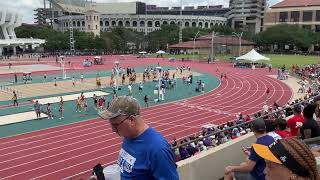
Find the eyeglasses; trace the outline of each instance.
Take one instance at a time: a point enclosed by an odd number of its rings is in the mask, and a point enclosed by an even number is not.
[[[112,129],[117,130],[118,130],[118,127],[124,122],[131,117],[129,116],[126,117],[126,118],[122,120],[118,123],[110,123],[112,128]]]

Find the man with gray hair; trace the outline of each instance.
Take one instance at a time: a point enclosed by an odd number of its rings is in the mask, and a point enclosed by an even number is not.
[[[122,180],[130,179],[149,180],[158,179],[169,180],[175,180],[179,179],[176,167],[174,156],[170,146],[161,134],[154,129],[149,127],[143,120],[140,113],[141,108],[137,100],[129,96],[119,96],[113,100],[108,110],[100,113],[99,115],[104,119],[108,120],[112,128],[113,132],[124,138],[117,162],[120,167],[121,177]]]

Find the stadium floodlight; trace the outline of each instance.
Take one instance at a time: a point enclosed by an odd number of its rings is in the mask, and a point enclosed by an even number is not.
[[[233,32],[231,33],[233,34],[239,38],[239,46],[238,57],[240,57],[241,53],[241,41],[243,33],[244,32],[239,33]]]
[[[195,41],[197,37],[197,35],[201,32],[199,31],[198,31],[195,36],[193,40],[193,53],[192,51],[193,55],[192,59],[194,60],[195,44]]]

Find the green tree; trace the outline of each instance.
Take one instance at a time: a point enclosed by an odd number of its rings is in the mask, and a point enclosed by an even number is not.
[[[291,45],[295,46],[300,49],[304,49],[310,47],[314,40],[313,39],[314,35],[311,31],[294,25],[280,24],[282,25],[276,25],[269,28],[267,30],[260,33],[253,38],[255,42],[259,45],[267,46],[268,45],[278,44],[280,47],[284,47],[284,45]]]

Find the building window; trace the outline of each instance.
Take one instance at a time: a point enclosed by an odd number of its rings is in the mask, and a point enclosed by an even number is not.
[[[109,21],[105,21],[105,26],[109,26]]]
[[[79,28],[80,26],[80,22],[78,20],[77,25]]]
[[[312,11],[303,11],[303,22],[307,22],[312,21]]]
[[[155,22],[155,27],[160,27],[160,22],[158,21]]]
[[[185,22],[185,27],[189,27],[190,23],[189,25],[189,22]]]
[[[147,25],[148,27],[152,27],[152,21],[148,21]]]
[[[162,21],[164,22],[161,24],[166,25],[169,23],[167,21]]]
[[[208,28],[209,24],[208,26],[208,22],[205,22],[205,28]]]
[[[201,29],[203,25],[202,22],[199,22],[198,26],[199,26]]]
[[[130,27],[130,22],[128,21],[126,21],[125,24],[126,27]]]
[[[316,21],[320,21],[320,11],[318,9],[316,12]]]
[[[85,21],[82,21],[82,26],[85,26]]]
[[[176,22],[172,21],[171,20],[170,25],[174,25],[175,23]]]
[[[100,26],[103,26],[103,22],[101,20],[100,22]]]
[[[288,12],[280,12],[279,18],[279,22],[288,22]]]
[[[315,25],[315,32],[320,32],[320,25]]]
[[[192,27],[196,27],[196,22],[192,22]]]
[[[89,24],[88,27],[89,31],[91,29]]]
[[[144,27],[145,26],[145,22],[143,21],[140,22],[140,27]]]
[[[299,22],[300,20],[300,12],[298,11],[292,11],[291,14],[291,22]]]
[[[119,24],[117,25],[122,27],[123,26],[123,22],[121,21],[120,21],[117,23]]]
[[[96,24],[96,29],[98,29],[98,26]]]
[[[114,26],[116,26],[116,22],[114,21],[112,21],[111,25]]]
[[[137,27],[137,21],[133,21],[133,27]]]

